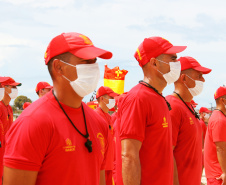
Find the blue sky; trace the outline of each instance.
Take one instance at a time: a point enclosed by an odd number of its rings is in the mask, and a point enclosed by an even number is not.
[[[19,95],[25,95],[34,101],[38,98],[35,92],[35,86],[40,81],[52,82],[45,65],[43,57],[47,46],[50,40],[55,36],[63,32],[78,32],[86,35],[93,41],[94,45],[113,52],[113,58],[110,60],[98,60],[101,68],[101,78],[98,86],[103,85],[103,76],[104,64],[107,64],[111,68],[118,66],[129,71],[126,77],[125,84],[125,91],[129,90],[143,78],[142,72],[133,56],[136,49],[145,37],[156,36],[161,36],[167,39],[174,45],[185,45],[189,47],[177,56],[191,56],[198,60],[202,65],[214,69],[210,74],[204,76],[206,80],[203,93],[193,99],[200,105],[197,107],[205,106],[210,108],[210,103],[214,104],[213,94],[218,87],[226,82],[225,64],[226,36],[226,16],[225,12],[226,2],[222,0],[211,1],[209,0],[190,1],[178,0],[160,0],[156,1],[144,0],[111,0],[107,1],[101,0],[88,0],[84,1],[72,0],[0,0],[0,76],[10,76],[23,84],[19,89]],[[166,95],[171,94],[173,90],[173,85],[169,85],[162,94]],[[89,95],[83,100],[87,101],[91,95]]]

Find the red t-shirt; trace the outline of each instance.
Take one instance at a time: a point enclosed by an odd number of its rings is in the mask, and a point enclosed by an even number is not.
[[[201,126],[198,119],[196,118],[182,101],[174,96],[170,95],[166,97],[171,105],[172,109],[170,113],[172,124],[173,146],[175,146],[174,151],[174,156],[176,161],[178,172],[179,184],[186,185],[200,185],[201,181],[202,165],[202,131]],[[191,104],[187,103],[187,104],[192,110]]]
[[[204,141],[205,139],[207,127],[205,123],[201,118],[199,121],[201,125],[202,129],[203,137]]]
[[[108,146],[108,130],[102,118],[101,118],[90,108],[84,103],[82,103],[84,109],[87,126],[93,150],[90,154],[85,146],[86,139],[77,132],[60,108],[51,91],[50,92],[29,106],[12,125],[6,136],[6,149],[4,159],[4,165],[11,168],[33,171],[38,171],[36,185],[47,185],[51,184],[58,185],[73,185],[71,184],[88,185],[99,184],[100,170],[105,169],[105,156]],[[81,107],[77,109],[69,107],[61,103],[65,111],[79,131],[86,135],[84,119]]]
[[[173,185],[173,162],[172,139],[172,135],[171,122],[168,108],[166,103],[164,99],[152,89],[141,84],[138,84],[127,94],[119,104],[118,111],[118,116],[116,125],[118,130],[115,135],[120,139],[116,138],[117,146],[116,153],[117,151],[116,161],[117,185],[123,184],[121,175],[122,171],[121,146],[121,140],[126,139],[133,139],[138,140],[142,142],[142,146],[139,153],[140,154],[141,172],[141,185],[158,185],[162,184],[167,185]]]
[[[108,159],[106,161],[106,168],[105,175],[106,181],[106,185],[111,185],[112,183],[112,172],[113,168],[114,154],[114,150],[113,137],[114,139],[113,130],[113,125],[111,120],[111,116],[107,113],[105,113],[99,106],[96,110],[95,108],[95,112],[101,116],[105,121],[106,124],[109,129],[109,132],[112,134],[109,134],[109,142],[108,153],[109,151]]]
[[[0,151],[0,184],[2,184],[3,166],[3,159],[5,148],[5,135],[9,129],[13,122],[13,113],[12,109],[10,105],[5,106],[5,105],[1,100],[0,102],[0,140],[1,144]]]
[[[209,120],[206,136],[204,148],[204,158],[205,174],[207,178],[216,178],[221,176],[222,172],[220,165],[218,161],[217,155],[215,142],[226,142],[226,117],[219,111],[215,110],[212,114]]]

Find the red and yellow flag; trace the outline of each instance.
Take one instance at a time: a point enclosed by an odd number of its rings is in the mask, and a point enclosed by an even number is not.
[[[125,93],[124,92],[124,83],[125,77],[128,72],[127,70],[120,70],[118,66],[117,66],[112,69],[108,68],[106,64],[105,66],[104,79],[104,86],[110,87],[113,91],[119,94]]]

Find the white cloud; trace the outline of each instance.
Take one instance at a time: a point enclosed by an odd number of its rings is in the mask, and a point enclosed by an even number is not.
[[[187,55],[194,56],[201,64],[214,69],[207,79],[207,85],[205,91],[200,98],[203,102],[212,97],[212,91],[225,82],[225,64],[224,59],[226,36],[226,17],[225,10],[226,2],[218,0],[214,2],[209,0],[205,1],[189,0],[191,1],[169,0],[152,1],[146,0],[139,1],[135,0],[113,0],[109,1],[99,0],[89,0],[85,1],[63,0],[2,0],[0,4],[2,11],[0,22],[0,65],[2,73],[15,76],[20,80],[24,81],[21,92],[27,95],[33,99],[37,98],[31,89],[41,80],[51,82],[47,71],[43,61],[43,55],[50,40],[55,36],[63,32],[74,31],[82,33],[90,37],[96,46],[112,51],[114,55],[113,59],[109,61],[101,61],[100,65],[107,63],[111,68],[116,65],[129,71],[125,86],[128,91],[139,80],[143,78],[142,73],[138,65],[133,56],[136,49],[145,37],[156,35],[162,36],[171,42],[176,45],[186,45],[189,47],[182,53],[177,56]],[[171,93],[171,89],[166,89],[167,94]]]

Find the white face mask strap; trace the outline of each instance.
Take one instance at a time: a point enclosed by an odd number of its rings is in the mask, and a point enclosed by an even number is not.
[[[64,78],[70,82],[71,82],[68,78],[63,75],[62,75]]]
[[[71,64],[59,59],[60,61],[70,66],[75,67],[77,66]]]
[[[166,64],[170,65],[170,64],[161,60],[157,59],[159,61]]]
[[[194,82],[195,80],[191,78],[191,77],[186,74],[186,76],[193,80]]]

